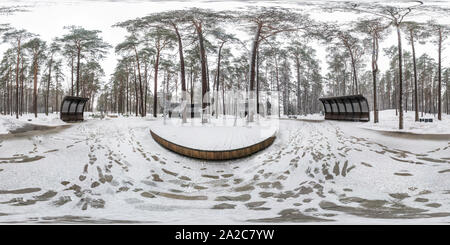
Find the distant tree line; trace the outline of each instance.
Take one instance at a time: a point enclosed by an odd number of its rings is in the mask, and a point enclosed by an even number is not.
[[[88,30],[78,26],[65,26],[66,32],[63,36],[54,38],[50,43],[45,42],[38,35],[23,29],[16,29],[7,24],[2,24],[0,30],[2,41],[11,45],[3,54],[0,61],[0,113],[14,115],[18,118],[24,113],[34,113],[37,118],[37,112],[42,112],[48,115],[50,109],[56,112],[59,111],[60,103],[64,95],[80,96],[94,98],[99,91],[104,72],[100,63],[110,46],[100,38],[100,31],[94,30]],[[70,85],[68,90],[64,88],[63,84],[67,67],[70,73]],[[6,9],[0,9],[0,12],[9,13],[23,10],[20,8],[13,7]],[[93,104],[88,102],[88,110],[93,110]]]
[[[66,94],[91,98],[91,102],[97,97],[97,110],[144,117],[150,112],[155,118],[166,107],[168,100],[184,103],[189,100],[200,102],[203,114],[218,115],[217,102],[224,99],[225,90],[245,90],[261,104],[260,91],[271,90],[279,93],[280,115],[317,113],[323,110],[317,98],[324,96],[335,96],[353,94],[362,94],[368,98],[374,113],[374,120],[378,123],[378,110],[396,109],[399,116],[399,128],[403,128],[403,111],[415,110],[416,120],[425,113],[436,113],[440,120],[443,112],[449,113],[449,68],[442,59],[444,44],[450,32],[450,27],[433,21],[422,23],[411,21],[409,17],[420,12],[446,13],[447,9],[424,6],[420,1],[407,6],[395,7],[373,3],[352,4],[343,1],[323,10],[362,13],[365,17],[346,24],[327,23],[314,20],[300,10],[271,7],[257,7],[236,11],[218,11],[196,8],[161,12],[121,22],[113,26],[127,31],[127,36],[113,49],[119,57],[113,73],[107,82],[101,82],[104,72],[100,63],[111,46],[102,40],[99,31],[76,26],[66,26],[66,34],[47,43],[34,34],[2,25],[1,30],[4,42],[10,43],[10,48],[3,54],[0,65],[0,88],[1,94],[0,111],[5,114],[37,113],[41,107],[46,114],[51,106],[57,110],[62,96]],[[398,44],[380,51],[380,45],[393,30],[396,35]],[[416,52],[416,45],[429,42],[436,48],[418,56]],[[317,57],[312,41],[327,47],[327,57]],[[390,58],[389,69],[381,73],[378,67],[380,55]],[[326,59],[327,73],[322,77],[320,59]],[[259,106],[256,111],[249,111],[248,120],[252,122],[254,116],[259,113]],[[69,83],[69,91],[64,91],[62,81]],[[183,123],[191,116],[183,110]],[[69,72],[70,81],[64,81],[65,70]],[[430,51],[437,54],[438,60],[430,58]],[[248,36],[247,41],[237,38],[243,35]],[[93,103],[89,103],[88,110],[93,110]]]
[[[441,119],[442,106],[448,114],[448,68],[443,68],[441,59],[432,62],[426,54],[416,58],[415,44],[431,41],[436,45],[436,52],[441,58],[443,42],[449,33],[449,27],[435,22],[421,23],[405,20],[416,10],[422,8],[422,3],[404,7],[392,7],[373,4],[349,5],[334,7],[333,11],[349,11],[370,14],[374,17],[362,19],[345,25],[318,22],[299,12],[280,8],[254,8],[245,12],[192,9],[162,12],[118,23],[117,27],[125,28],[129,34],[125,41],[116,47],[116,51],[122,55],[113,77],[104,90],[103,108],[120,113],[132,112],[143,116],[149,111],[155,116],[160,112],[167,97],[176,97],[183,101],[181,90],[187,92],[193,98],[197,88],[202,96],[213,88],[212,97],[201,103],[205,106],[219,97],[219,91],[238,89],[250,91],[269,89],[279,92],[281,111],[284,115],[316,113],[323,109],[317,101],[320,96],[332,96],[354,94],[362,94],[368,97],[374,110],[374,119],[378,122],[378,109],[397,109],[400,116],[399,127],[403,127],[402,116],[404,110],[414,110],[418,118],[419,113],[436,113]],[[327,45],[328,74],[322,78],[320,63],[313,47],[307,44],[311,41],[316,41]],[[399,44],[385,50],[380,50],[379,45],[393,29],[397,33]],[[379,55],[385,55],[391,60],[389,70],[381,74],[377,64]],[[226,31],[234,27],[246,32],[252,38],[247,41],[237,39],[235,33]],[[401,42],[403,34],[407,40],[410,51]],[[153,81],[154,89],[148,89],[149,81]],[[370,72],[366,61],[370,56]],[[164,93],[166,98],[158,97],[158,93]],[[162,84],[158,84],[158,78],[162,78]],[[161,61],[167,65],[162,68]]]
[[[374,121],[378,123],[378,110],[395,109],[399,117],[399,128],[403,129],[403,111],[415,110],[415,121],[419,121],[419,114],[430,113],[437,114],[438,119],[442,120],[442,112],[449,113],[449,90],[448,77],[449,67],[444,67],[442,62],[443,44],[450,33],[450,26],[438,24],[433,20],[423,23],[407,20],[408,16],[425,11],[434,15],[445,15],[449,10],[444,8],[431,6],[424,6],[423,2],[417,1],[405,7],[395,7],[367,3],[353,4],[345,3],[334,10],[347,11],[368,14],[374,18],[365,18],[337,28],[332,32],[337,33],[335,40],[329,48],[327,59],[328,66],[327,83],[332,95],[343,95],[356,91],[368,97],[371,102],[374,113]],[[397,35],[398,44],[381,51],[379,45],[393,29]],[[378,66],[378,58],[381,53],[390,59],[389,69],[381,75]],[[436,50],[429,50],[418,58],[416,54],[416,46],[417,44],[432,43]],[[371,56],[371,70],[367,72],[365,58]],[[430,51],[437,53],[438,60],[431,59],[429,55]],[[402,42],[403,36],[407,41],[407,47]]]

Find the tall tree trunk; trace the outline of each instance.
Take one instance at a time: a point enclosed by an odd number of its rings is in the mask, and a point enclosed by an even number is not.
[[[350,55],[353,75],[352,74],[353,86],[352,92],[358,94],[358,83],[356,66],[356,62],[353,51],[352,50],[350,45],[347,40],[344,39],[343,41],[345,46],[347,49]]]
[[[354,87],[355,85],[354,89],[356,94],[360,93],[359,92],[358,87],[358,82],[356,66],[356,62],[355,60],[352,52],[350,52],[351,59],[353,72],[353,75]]]
[[[21,73],[20,80],[21,86],[21,90],[20,107],[20,115],[24,114],[23,113],[24,94],[24,81],[23,83],[24,77],[24,60],[22,55],[21,60]]]
[[[85,91],[85,85],[86,81],[85,80],[88,79],[88,76],[85,77],[85,79],[83,79],[82,75],[80,78],[80,91],[81,97],[82,97],[86,96],[84,95]],[[83,66],[80,66],[80,74],[84,73],[82,72]]]
[[[249,68],[250,74],[250,79],[249,83],[250,89],[251,91],[255,90],[256,70],[256,57],[259,44],[259,42],[262,26],[263,26],[262,23],[258,23],[255,34],[252,46],[250,61],[250,70]]]
[[[144,116],[146,116],[147,110],[147,105],[148,89],[148,63],[145,63],[144,70],[144,74],[145,80],[144,78],[145,83],[144,98],[144,107],[143,112],[144,110]]]
[[[162,72],[163,73],[162,76],[163,77],[162,84],[162,91],[163,95],[162,96],[162,101],[163,115],[164,125],[166,122],[166,94],[167,96],[166,89],[166,83],[167,85],[166,78],[166,69],[163,69]]]
[[[12,70],[11,65],[8,70],[6,85],[7,96],[6,97],[6,114],[10,114],[11,112],[11,68]]]
[[[130,107],[129,106],[129,68],[127,65],[126,80],[126,113],[128,117]]]
[[[138,116],[139,102],[139,98],[137,82],[136,67],[134,69],[134,79],[135,95],[135,113],[136,117]]]
[[[217,73],[215,85],[216,85],[216,92],[217,96],[216,97],[216,113],[216,118],[218,118],[218,109],[219,99],[218,101],[219,93],[219,88],[220,74],[221,56],[221,51],[225,42],[222,42],[219,48],[218,54],[217,69]]]
[[[180,71],[181,81],[182,97],[182,101],[186,103],[186,89],[185,66],[183,50],[182,41],[181,36],[175,23],[171,23],[174,29],[177,36],[178,42],[178,50],[180,62]],[[182,117],[182,123],[186,123],[187,121],[187,112],[186,107],[189,105],[185,104],[187,105],[183,108]]]
[[[51,80],[51,73],[53,58],[53,54],[52,54],[50,59],[49,66],[49,73],[47,85],[46,100],[45,106],[46,104],[45,113],[47,117],[48,115],[49,99],[50,86]]]
[[[58,88],[58,73],[55,78],[55,108],[57,113],[59,111],[58,106],[58,95],[59,97]]]
[[[277,87],[278,103],[278,117],[282,116],[279,114],[281,113],[279,108],[280,104],[280,89],[279,74],[278,61],[276,56],[275,58],[275,65],[276,79]]]
[[[81,48],[77,48],[77,69],[76,86],[76,96],[79,96],[79,88],[80,72],[80,60],[81,52]]]
[[[308,99],[309,90],[308,86],[308,82],[305,78],[305,81],[303,81],[303,114],[306,115],[307,115],[308,100],[309,98]]]
[[[400,27],[398,23],[396,27],[397,30],[398,42],[399,70],[399,82],[398,80],[399,85],[398,100],[399,120],[399,129],[403,129],[403,111],[402,100],[403,88],[402,65],[402,47],[401,38]]]
[[[257,55],[261,32],[263,24],[262,23],[258,23],[255,34],[252,46],[250,61],[250,67],[249,71],[250,73],[249,77],[250,79],[249,84],[250,96],[251,96],[249,101],[253,100],[252,96],[253,96],[252,90],[253,92],[255,90],[256,72]],[[253,112],[249,110],[249,114],[248,121],[251,122],[253,121]]]
[[[35,58],[34,71],[34,82],[33,99],[33,108],[35,116],[36,119],[37,117],[37,81],[38,65],[37,61],[38,62],[37,58]]]
[[[74,55],[71,55],[71,96],[74,96]]]
[[[154,58],[156,58],[154,66],[154,92],[153,115],[156,119],[157,115],[157,89],[158,71],[160,55],[159,41],[158,41],[156,57]]]
[[[137,64],[137,68],[139,83],[140,102],[140,113],[143,118],[144,114],[144,110],[143,112],[144,106],[143,94],[142,77],[141,79],[140,65],[139,56],[136,47],[134,47],[135,55]]]
[[[20,118],[19,117],[19,70],[20,56],[21,42],[19,38],[18,43],[17,55],[16,72],[16,119]]]
[[[377,77],[378,67],[377,63],[378,57],[378,38],[377,33],[378,32],[374,31],[373,38],[373,45],[372,62],[372,66],[373,86],[373,99],[374,107],[373,105],[374,115],[374,123],[378,123],[378,116],[377,97]]]
[[[227,115],[226,114],[225,107],[225,82],[223,78],[222,79],[222,106],[223,116]]]
[[[31,82],[29,82],[30,84],[28,85],[30,85],[28,88],[27,86],[26,95],[26,100],[25,98],[26,104],[26,109],[27,115],[30,111],[30,90],[29,88],[31,87]]]
[[[422,118],[424,116],[425,106],[424,91],[425,87],[424,86],[424,79],[425,81],[424,76],[421,80],[421,114]]]
[[[301,107],[301,83],[300,78],[301,80],[300,65],[300,60],[298,55],[296,55],[295,58],[296,64],[297,82],[297,115],[300,115]]]
[[[418,100],[418,85],[417,76],[416,57],[415,53],[414,38],[413,31],[414,30],[410,29],[411,49],[412,47],[413,62],[414,80],[414,104],[415,116],[415,120],[416,122],[419,121],[419,117]]]
[[[259,53],[257,48],[256,68],[256,111],[257,109],[256,113],[259,114],[259,83],[259,57],[260,59]]]
[[[443,28],[439,27],[439,32],[438,51],[438,120],[442,120],[442,112],[441,103],[442,105],[441,96],[441,62],[442,44],[442,29]]]
[[[203,117],[206,115],[206,111],[208,104],[209,100],[205,96],[209,90],[208,89],[208,77],[207,70],[206,51],[204,45],[204,41],[202,29],[202,23],[200,22],[193,21],[193,23],[196,29],[197,34],[199,41],[199,49],[201,65],[201,70],[202,92],[202,123],[204,123],[206,119]]]
[[[448,71],[450,70],[447,70],[446,79],[446,107],[447,115],[449,115],[450,113],[450,106],[449,102],[450,92],[449,76]]]
[[[191,109],[191,118],[194,118],[195,114],[193,104],[194,106],[194,99],[193,101],[194,95],[194,79],[193,68],[191,64],[190,71],[190,93],[191,105],[189,105]]]
[[[347,68],[347,63],[346,61],[342,62],[344,63],[343,76],[343,94],[345,97],[346,93],[346,80],[347,76],[346,72]]]
[[[166,86],[165,91],[166,91],[164,95],[164,107],[165,119],[167,116],[168,111],[167,107],[169,106],[170,109],[170,104],[168,105],[167,103],[169,99],[169,87],[170,77],[170,73],[171,72],[167,71],[166,70],[167,78],[165,81],[165,88]]]

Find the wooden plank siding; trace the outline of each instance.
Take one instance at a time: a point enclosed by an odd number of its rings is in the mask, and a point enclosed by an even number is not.
[[[195,149],[179,145],[164,139],[152,131],[150,130],[151,135],[156,142],[165,148],[178,154],[193,158],[204,160],[221,161],[225,160],[229,160],[241,158],[249,156],[266,148],[270,146],[275,140],[276,136],[274,135],[260,142],[246,147],[228,150],[212,151]]]

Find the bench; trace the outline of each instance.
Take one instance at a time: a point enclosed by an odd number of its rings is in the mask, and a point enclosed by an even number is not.
[[[433,119],[432,118],[419,118],[419,122],[431,122],[429,123],[433,122]]]

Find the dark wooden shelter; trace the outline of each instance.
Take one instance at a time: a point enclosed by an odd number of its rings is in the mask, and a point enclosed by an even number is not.
[[[79,97],[71,96],[65,96],[61,104],[60,117],[60,119],[66,122],[70,122],[83,121],[84,119],[83,115],[86,104],[86,102],[90,99],[88,98]]]
[[[341,96],[333,97],[319,98],[323,105],[325,114],[325,120],[336,120],[359,121],[370,121],[369,105],[367,99],[362,95],[350,95],[346,96]]]

